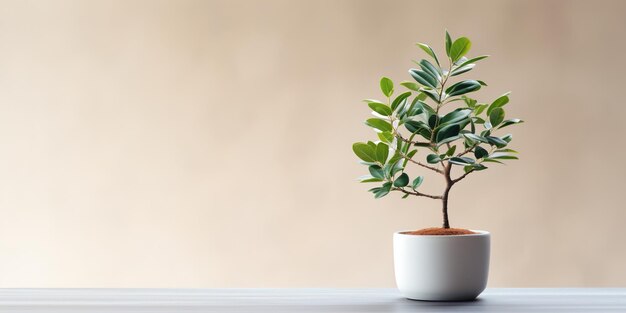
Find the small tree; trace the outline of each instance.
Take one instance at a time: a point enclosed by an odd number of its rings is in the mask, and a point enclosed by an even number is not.
[[[506,148],[512,140],[512,135],[496,136],[496,132],[508,126],[524,122],[519,119],[505,119],[504,107],[509,101],[508,93],[499,97],[489,104],[480,102],[465,95],[487,85],[481,80],[461,80],[451,85],[452,78],[471,71],[478,60],[486,59],[486,55],[469,59],[465,57],[471,46],[470,40],[464,36],[453,41],[446,30],[445,45],[448,64],[444,67],[431,47],[421,43],[416,44],[432,58],[435,64],[423,59],[416,63],[420,69],[410,69],[409,73],[415,81],[399,83],[408,90],[394,97],[394,85],[391,79],[383,77],[380,82],[381,89],[387,101],[364,100],[373,111],[374,118],[367,119],[365,124],[375,130],[380,141],[357,142],[353,144],[353,151],[369,169],[370,174],[359,178],[362,183],[382,183],[382,185],[369,190],[378,199],[394,191],[403,193],[403,199],[410,195],[442,200],[443,228],[450,228],[448,213],[448,201],[451,188],[471,173],[487,169],[486,163],[500,163],[504,160],[517,159],[515,150]],[[445,178],[446,186],[441,195],[426,194],[418,190],[424,179],[422,175],[411,180],[405,170],[409,163],[440,174]],[[427,151],[425,162],[416,160],[417,150]],[[464,169],[459,176],[453,179],[452,170],[455,165]],[[444,107],[449,112],[443,113]]]

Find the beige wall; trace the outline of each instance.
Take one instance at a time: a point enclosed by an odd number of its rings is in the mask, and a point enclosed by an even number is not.
[[[490,286],[626,286],[626,263],[624,189],[624,99],[626,1],[184,1],[0,1],[0,287],[349,287],[393,286],[391,235],[394,230],[421,228],[440,224],[439,203],[425,199],[401,200],[398,195],[375,201],[354,179],[365,172],[351,152],[350,143],[375,137],[362,123],[369,113],[360,99],[379,96],[377,81],[382,74],[403,81],[412,59],[424,56],[412,43],[419,40],[433,44],[441,52],[445,27],[455,36],[468,35],[475,43],[470,55],[491,54],[472,74],[491,85],[478,94],[485,101],[511,89],[510,113],[528,121],[515,131],[515,147],[522,152],[520,161],[472,176],[454,189],[451,210],[453,226],[491,230],[494,237]]]

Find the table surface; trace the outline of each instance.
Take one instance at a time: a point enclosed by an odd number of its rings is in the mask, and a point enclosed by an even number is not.
[[[626,312],[626,288],[611,288],[519,289],[487,289],[476,301],[462,302],[433,302],[415,301],[402,298],[396,289],[0,289],[0,312],[47,312],[93,312],[104,313],[123,312],[127,313],[140,312],[277,312],[477,312]]]

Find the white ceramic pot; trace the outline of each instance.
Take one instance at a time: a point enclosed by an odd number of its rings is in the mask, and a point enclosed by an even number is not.
[[[394,260],[395,274],[397,286],[403,296],[410,299],[433,301],[459,301],[475,299],[486,287],[488,276],[490,249],[490,234],[485,231],[473,231],[477,234],[461,235],[410,235],[399,232],[394,233]]]

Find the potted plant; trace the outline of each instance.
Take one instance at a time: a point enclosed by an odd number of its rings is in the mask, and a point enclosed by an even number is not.
[[[490,245],[490,234],[486,231],[451,228],[448,213],[449,197],[452,187],[471,174],[488,169],[488,164],[498,164],[506,160],[517,159],[515,150],[508,148],[512,138],[511,134],[501,135],[502,130],[512,125],[522,123],[520,119],[506,119],[504,107],[509,101],[508,92],[489,103],[481,102],[467,95],[487,85],[479,80],[462,80],[458,76],[473,70],[476,62],[485,59],[487,55],[470,58],[465,57],[471,46],[470,39],[463,37],[453,40],[446,30],[445,43],[446,57],[440,59],[430,46],[421,43],[417,44],[433,61],[423,59],[415,63],[419,66],[408,71],[415,81],[399,83],[408,90],[396,95],[392,80],[384,76],[379,84],[386,101],[365,100],[374,115],[364,123],[375,130],[378,141],[357,142],[353,144],[353,151],[368,168],[370,174],[360,178],[360,182],[381,184],[369,190],[377,198],[381,198],[393,192],[400,193],[405,198],[411,196],[428,198],[441,201],[443,221],[442,227],[394,233],[394,266],[397,286],[404,296],[411,299],[440,301],[469,300],[478,296],[486,288],[488,274]],[[420,190],[424,177],[407,173],[409,165],[423,171],[431,171],[441,175],[445,183],[445,187],[441,194],[430,194]]]

